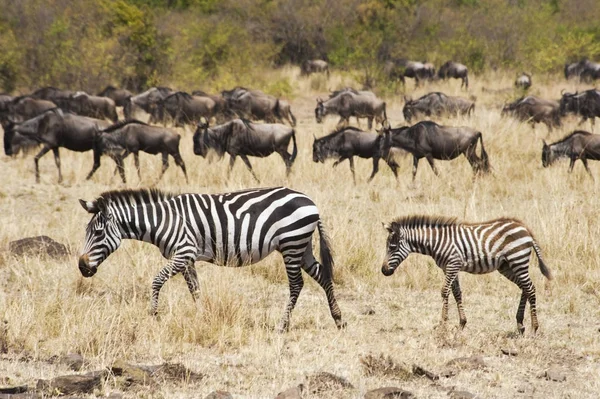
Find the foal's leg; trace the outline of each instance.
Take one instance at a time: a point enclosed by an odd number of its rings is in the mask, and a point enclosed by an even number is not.
[[[524,313],[527,301],[527,295],[526,290],[524,290],[520,280],[515,273],[512,266],[508,263],[504,263],[498,270],[501,274],[509,280],[516,284],[522,291],[518,308],[516,316],[517,326],[520,333],[523,334],[525,330],[523,323],[524,317]]]
[[[452,284],[452,292],[455,299],[457,305],[460,323],[460,328],[463,329],[467,322],[466,316],[464,310],[462,303],[462,293],[460,288],[458,275]]]
[[[61,171],[61,164],[59,152],[59,148],[57,147],[52,149],[54,156],[56,166],[58,170],[58,183],[60,183],[64,180],[63,179]]]
[[[300,259],[297,254],[286,254],[285,251],[281,251],[285,263],[286,271],[289,283],[290,297],[282,318],[278,329],[281,332],[289,330],[289,324],[290,316],[296,304],[299,295],[303,287],[304,283],[301,272]]]
[[[43,156],[48,152],[51,150],[48,146],[44,146],[34,158],[35,167],[35,171],[36,183],[40,183],[39,170],[39,159]]]
[[[461,268],[462,262],[456,260],[456,261],[449,263],[444,270],[445,274],[445,281],[441,293],[443,303],[442,310],[442,323],[446,322],[448,318],[448,300],[449,294]],[[460,289],[458,285],[458,289]]]
[[[251,164],[247,156],[245,155],[240,155],[240,156],[242,160],[249,170],[254,178],[259,184],[260,182],[260,181],[254,172]]]
[[[323,267],[315,258],[312,251],[312,241],[309,241],[302,259],[302,269],[320,285],[324,289],[327,299],[331,315],[338,329],[346,327],[346,323],[342,321],[342,315],[334,295],[333,282],[332,277],[325,277],[323,271]]]

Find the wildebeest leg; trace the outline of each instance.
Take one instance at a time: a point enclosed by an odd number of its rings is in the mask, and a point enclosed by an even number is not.
[[[368,117],[368,129],[370,130],[372,129],[373,121],[373,117]]]
[[[436,167],[434,163],[434,158],[431,156],[427,156],[426,158],[436,176],[439,176],[439,172]]]
[[[477,173],[479,170],[481,166],[481,159],[475,154],[477,140],[475,140],[466,150],[464,154],[471,166],[474,172]]]
[[[141,175],[139,159],[139,153],[137,152],[133,152],[134,158],[135,167],[136,167],[139,180],[141,180]]]
[[[354,184],[356,184],[355,174],[355,170],[354,165],[353,158],[352,156],[347,159],[349,159],[350,169],[352,173],[353,181]]]
[[[163,152],[162,155],[162,170],[160,178],[162,178],[169,166],[168,158],[168,154],[167,152]]]
[[[94,150],[93,152],[93,156],[94,160],[93,166],[91,170],[88,174],[86,178],[88,181],[97,170],[100,166],[100,161],[101,155],[99,151]]]
[[[291,169],[292,164],[290,161],[291,155],[285,150],[280,150],[282,151],[277,151],[277,152],[282,158],[285,164],[286,168],[286,176],[289,176]]]
[[[368,182],[371,182],[375,175],[376,174],[378,173],[379,167],[379,157],[373,157],[373,166],[372,173],[368,180]]]
[[[575,162],[577,158],[575,156],[571,156],[570,161],[568,172],[571,173],[573,171],[574,165]]]
[[[61,183],[63,180],[61,170],[61,164],[59,152],[59,148],[57,147],[53,149],[52,149],[54,156],[56,166],[58,170],[58,183]]]
[[[50,151],[50,147],[44,146],[40,151],[34,158],[35,166],[35,171],[36,183],[40,183],[39,172],[39,159],[43,156],[48,152]]]
[[[418,165],[420,159],[413,155],[413,182],[414,182],[416,177]]]
[[[255,180],[259,183],[260,183],[260,181],[254,172],[250,162],[247,156],[245,155],[240,155],[240,156],[242,160],[245,164],[251,173]]]
[[[172,155],[176,164],[177,165],[181,168],[184,174],[186,181],[186,183],[189,183],[185,164],[180,154],[178,153],[172,154]]]
[[[115,161],[116,164],[115,173],[118,171],[123,183],[126,183],[126,180],[124,168],[124,156],[115,155],[110,157]]]
[[[399,165],[392,159],[385,160],[392,171],[395,177],[397,182],[398,182],[398,171]]]
[[[580,158],[587,172],[594,181],[594,178],[588,166],[587,158],[583,157],[581,158]]]

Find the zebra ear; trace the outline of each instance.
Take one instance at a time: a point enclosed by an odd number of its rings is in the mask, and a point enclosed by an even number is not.
[[[99,210],[98,205],[96,201],[87,201],[80,199],[79,198],[79,202],[84,209],[88,212],[94,214],[98,213],[100,209]]]
[[[382,221],[382,226],[390,233],[394,232],[393,231],[392,226],[389,224],[383,223]]]

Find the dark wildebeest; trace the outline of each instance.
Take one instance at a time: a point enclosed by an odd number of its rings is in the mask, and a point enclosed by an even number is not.
[[[283,123],[286,119],[291,126],[296,126],[296,119],[291,110],[290,104],[286,101],[267,94],[259,90],[251,90],[241,87],[237,87],[231,90],[222,92],[223,97],[226,99],[229,109],[235,113],[238,117],[253,120],[263,120],[269,123],[276,122]]]
[[[11,102],[7,104],[5,112],[0,112],[0,120],[10,120],[13,122],[22,122],[37,116],[46,111],[57,107],[57,105],[50,101],[37,99],[27,96],[20,96],[14,98]]]
[[[582,116],[581,124],[590,118],[593,130],[595,123],[595,118],[600,116],[600,90],[592,89],[579,93],[563,93],[560,102],[560,114],[564,115],[567,113],[574,113]]]
[[[286,176],[290,173],[293,163],[297,155],[297,146],[295,132],[293,128],[280,124],[255,124],[246,120],[236,119],[210,129],[207,121],[201,122],[198,126],[193,138],[194,153],[203,157],[207,156],[209,150],[213,149],[221,159],[227,152],[230,156],[228,175],[230,173],[238,155],[242,159],[254,178],[259,181],[252,168],[248,156],[266,157],[275,152],[281,156],[286,166]],[[287,150],[291,139],[293,143],[292,155]]]
[[[124,107],[129,98],[134,94],[126,89],[120,89],[113,86],[109,84],[104,90],[97,94],[97,96],[106,97],[112,99],[117,107]]]
[[[435,68],[432,63],[412,61],[404,59],[396,59],[386,62],[383,72],[392,80],[399,80],[405,85],[405,78],[411,78],[415,79],[415,84],[417,88],[422,80],[432,80],[435,75]]]
[[[1,120],[0,122],[3,128],[4,134],[4,150],[6,155],[11,156],[16,156],[19,152],[23,152],[24,155],[30,152],[39,147],[40,143],[39,141],[32,139],[13,131],[12,133],[7,134],[7,131],[13,129],[14,123],[7,119],[5,120]]]
[[[209,96],[194,96],[187,93],[178,91],[171,94],[158,102],[159,114],[168,114],[173,120],[174,126],[179,127],[190,124],[197,124],[202,116],[208,120],[216,114],[216,103]]]
[[[140,181],[141,177],[139,158],[139,151],[154,155],[161,153],[162,157],[162,166],[161,179],[169,166],[168,157],[170,154],[174,159],[175,163],[182,169],[187,183],[188,178],[185,164],[180,154],[179,147],[181,136],[177,133],[169,129],[163,127],[151,126],[145,123],[135,120],[126,120],[114,124],[96,133],[95,148],[99,153],[106,153],[113,157],[117,163],[117,167],[122,178],[125,181],[123,161],[131,152],[134,156],[134,161]]]
[[[521,121],[526,121],[531,123],[532,128],[536,123],[543,122],[551,131],[553,127],[559,127],[561,124],[558,101],[542,99],[534,96],[528,96],[520,98],[515,101],[504,106],[502,110],[502,115],[512,114],[516,118]]]
[[[406,121],[410,123],[413,117],[417,117],[419,114],[430,117],[433,116],[441,116],[445,114],[454,115],[469,115],[474,111],[475,105],[474,101],[462,97],[448,96],[443,93],[437,92],[431,92],[415,100],[405,97],[405,104],[403,108],[403,114]]]
[[[600,79],[600,64],[592,62],[587,59],[583,59],[578,62],[570,64],[565,64],[564,72],[566,80],[567,79],[577,78],[581,81],[589,82],[593,80]]]
[[[45,87],[37,90],[32,93],[30,97],[38,99],[50,101],[60,108],[64,110],[70,110],[74,106],[71,102],[71,98],[74,92],[69,90],[64,90],[53,87]],[[73,108],[73,112],[77,112],[77,110]]]
[[[2,93],[1,95],[0,93],[0,114],[3,114],[8,113],[8,107],[10,103],[14,100],[14,97],[7,94]]]
[[[123,111],[126,120],[133,119],[135,114],[138,109],[141,109],[145,112],[150,115],[150,122],[160,122],[165,123],[164,116],[158,114],[158,108],[157,106],[158,102],[174,92],[173,90],[167,87],[152,87],[144,92],[134,96],[130,97],[128,101],[126,101]]]
[[[524,72],[517,76],[517,77],[515,81],[515,87],[519,89],[527,90],[531,87],[532,83],[532,79],[530,74]]]
[[[77,114],[79,115],[86,116],[98,119],[108,119],[115,123],[118,119],[115,102],[111,98],[99,96],[93,96],[82,91],[78,91],[71,97],[71,101],[77,103],[76,109],[78,110]]]
[[[307,60],[302,63],[301,68],[301,76],[308,76],[314,73],[325,73],[329,78],[329,67],[327,62],[323,60],[318,59],[316,60]]]
[[[380,157],[381,159],[382,136],[375,133],[365,132],[353,127],[345,127],[337,130],[324,137],[316,138],[313,144],[313,161],[324,163],[326,159],[333,158],[337,158],[332,167],[336,167],[341,162],[348,158],[354,183],[356,184],[354,164],[354,156],[368,159],[373,158],[373,167],[371,175],[368,180],[370,182],[378,171]],[[394,161],[392,157],[386,157],[385,160],[397,179],[397,174],[398,164]]]
[[[387,118],[386,109],[386,103],[370,94],[356,94],[350,91],[343,91],[339,95],[324,101],[317,98],[317,106],[315,110],[315,115],[317,123],[322,123],[325,116],[331,114],[336,114],[340,116],[340,120],[338,124],[344,122],[349,123],[349,119],[352,115],[357,118],[368,118],[368,129],[372,128],[374,118],[376,123],[381,123]]]
[[[227,118],[231,118],[233,114],[228,108],[227,102],[223,96],[219,94],[209,94],[201,90],[196,90],[191,93],[193,97],[194,96],[211,98],[210,99],[215,102],[214,113],[216,121],[223,121]]]
[[[580,159],[589,175],[593,178],[587,162],[588,159],[593,160],[600,160],[600,135],[593,134],[585,131],[575,131],[560,140],[549,145],[543,142],[542,159],[543,167],[547,167],[554,163],[557,159],[562,157],[570,159],[569,174],[573,169],[576,159]]]
[[[403,127],[392,129],[388,126],[384,127],[384,138],[382,156],[387,158],[391,148],[396,147],[411,153],[413,157],[413,181],[415,179],[420,158],[426,158],[435,174],[440,175],[434,164],[434,159],[443,160],[452,160],[462,154],[466,157],[475,173],[488,173],[490,169],[489,159],[483,144],[482,133],[469,127],[454,127],[442,126],[430,121],[422,121],[410,127]],[[476,146],[479,141],[481,148],[481,157],[476,156]]]
[[[98,127],[102,128],[110,124],[106,121],[90,118],[65,112],[56,107],[37,116],[19,124],[13,124],[5,130],[5,142],[12,143],[12,137],[17,133],[42,144],[44,148],[34,157],[36,182],[40,182],[39,171],[39,159],[52,149],[58,171],[58,183],[62,182],[61,165],[59,151],[60,147],[79,152],[85,152],[93,149],[95,132]],[[93,174],[100,166],[100,155],[94,150],[94,165],[86,179],[90,179]]]
[[[448,61],[442,65],[438,71],[438,78],[445,80],[450,78],[461,79],[461,88],[465,87],[467,90],[469,85],[468,74],[468,69],[465,65],[452,61]]]

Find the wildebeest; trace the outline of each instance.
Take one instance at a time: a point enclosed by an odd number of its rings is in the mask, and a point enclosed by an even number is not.
[[[70,97],[70,101],[77,104],[76,110],[72,110],[79,115],[86,116],[98,119],[108,119],[115,123],[118,119],[115,102],[110,97],[94,96],[90,95],[82,91],[78,91]]]
[[[580,159],[589,175],[593,178],[587,162],[588,159],[593,160],[600,160],[600,135],[593,134],[585,131],[574,131],[560,140],[549,145],[543,140],[542,159],[542,163],[543,167],[547,167],[551,165],[558,159],[563,157],[570,159],[569,172],[572,172],[576,160]]]
[[[435,68],[432,63],[424,62],[412,61],[400,58],[388,61],[384,67],[384,72],[391,80],[399,80],[405,85],[405,78],[411,78],[415,79],[415,85],[418,87],[423,80],[432,80],[435,75]]]
[[[210,149],[215,150],[220,159],[226,153],[230,154],[229,170],[230,174],[238,155],[240,157],[251,173],[255,180],[259,181],[252,168],[248,156],[261,157],[266,157],[275,152],[281,156],[286,166],[286,175],[289,175],[292,166],[297,155],[297,146],[295,132],[293,128],[280,124],[258,124],[240,119],[235,119],[224,124],[210,128],[207,120],[199,123],[193,138],[194,154],[206,157]],[[293,143],[293,149],[290,155],[287,150],[291,139]]]
[[[267,94],[259,90],[252,90],[241,87],[237,87],[229,91],[225,90],[221,92],[227,102],[229,109],[242,119],[257,120],[262,120],[268,123],[277,122],[282,123],[286,120],[292,126],[296,126],[296,119],[291,110],[290,104],[286,101]]]
[[[329,76],[329,66],[327,62],[323,60],[318,59],[316,60],[308,60],[304,61],[301,65],[301,76],[308,76],[314,73],[326,73],[327,76]]]
[[[165,127],[152,126],[137,120],[124,120],[116,123],[97,132],[95,140],[95,150],[101,154],[106,153],[112,156],[117,163],[119,171],[124,182],[125,181],[123,161],[132,152],[139,179],[141,180],[141,176],[139,158],[139,151],[154,155],[162,154],[162,166],[161,179],[169,166],[168,157],[170,154],[174,159],[175,163],[182,169],[187,183],[188,178],[185,164],[180,154],[179,147],[181,136],[177,133]]]
[[[528,121],[532,127],[537,123],[544,122],[550,131],[554,127],[558,127],[561,125],[559,105],[558,101],[542,99],[534,96],[527,96],[519,98],[515,101],[504,106],[502,110],[502,115],[510,114],[522,121]]]
[[[440,116],[445,114],[454,115],[469,115],[474,111],[475,105],[475,101],[461,97],[451,96],[438,92],[431,92],[415,100],[405,96],[405,104],[403,108],[403,114],[406,121],[410,123],[413,117],[417,117],[419,114],[430,117],[433,116]]]
[[[530,74],[524,72],[517,76],[517,77],[515,81],[515,87],[520,89],[527,90],[531,87],[532,83],[532,79]]]
[[[368,180],[370,182],[378,171],[382,148],[382,143],[383,136],[373,133],[362,131],[354,127],[347,127],[336,130],[328,135],[314,140],[313,147],[313,161],[324,163],[327,158],[335,158],[336,160],[333,165],[335,167],[341,162],[348,158],[354,182],[356,184],[354,164],[354,156],[373,159],[373,167],[371,175]],[[397,179],[397,170],[399,166],[390,156],[384,158]]]
[[[583,116],[580,124],[589,119],[591,120],[592,130],[595,123],[595,118],[600,116],[600,90],[592,89],[579,93],[563,93],[560,102],[560,114],[564,115],[567,113],[573,113]]]
[[[93,149],[95,132],[98,127],[102,128],[110,124],[106,121],[90,118],[65,112],[56,107],[37,116],[19,124],[11,124],[5,130],[5,142],[11,143],[14,135],[18,133],[30,139],[40,142],[43,146],[40,152],[34,157],[36,182],[40,182],[39,171],[39,159],[52,149],[58,171],[58,183],[63,182],[59,151],[60,147],[79,152],[85,152]],[[100,155],[94,150],[94,165],[87,177],[88,180],[100,166]]]
[[[60,89],[53,87],[45,87],[37,90],[32,93],[30,97],[49,101],[53,102],[57,106],[64,110],[68,110],[70,105],[69,101],[71,97],[74,93],[73,91]]]
[[[0,121],[3,128],[4,134],[4,150],[6,155],[11,156],[16,156],[19,152],[23,152],[24,155],[30,152],[39,147],[40,143],[39,141],[29,138],[19,133],[13,131],[12,133],[7,134],[7,131],[12,129],[15,123],[7,119]]]
[[[435,174],[440,175],[434,164],[434,159],[443,160],[452,160],[462,154],[466,157],[475,173],[488,173],[490,169],[489,159],[483,144],[482,133],[469,127],[456,127],[442,126],[430,121],[422,121],[410,127],[391,128],[386,125],[383,130],[384,138],[382,149],[382,157],[387,158],[392,147],[396,147],[411,153],[413,157],[413,181],[416,176],[418,164],[421,158],[426,158]],[[481,144],[481,158],[476,155],[477,141]]]
[[[0,93],[0,114],[9,112],[8,111],[8,105],[13,101],[14,97],[10,95],[4,93]]]
[[[587,59],[583,59],[578,62],[570,64],[565,64],[564,73],[566,79],[578,78],[582,81],[588,82],[593,80],[600,79],[600,64],[598,63],[592,62]]]
[[[210,94],[205,92],[201,90],[196,90],[191,93],[192,96],[205,97],[209,98],[215,102],[214,113],[216,119],[219,123],[225,118],[231,119],[232,114],[228,107],[227,102],[223,96],[219,94]]]
[[[104,90],[97,94],[97,96],[106,97],[111,98],[115,103],[116,107],[124,107],[129,98],[134,94],[126,89],[120,89],[115,87],[109,84]]]
[[[197,124],[201,117],[209,119],[216,115],[216,103],[210,97],[204,96],[194,96],[185,92],[177,91],[158,101],[157,105],[159,116],[166,112],[173,120],[174,126],[179,127],[189,124]]]
[[[368,128],[371,129],[373,124],[373,119],[377,123],[381,123],[387,118],[386,109],[386,103],[372,95],[362,94],[363,93],[356,94],[350,91],[343,91],[339,95],[324,101],[317,98],[317,106],[315,110],[315,115],[317,123],[322,123],[325,116],[331,114],[335,114],[340,115],[340,123],[344,122],[349,123],[349,119],[352,115],[357,118],[368,118]]]
[[[464,86],[467,90],[469,85],[468,74],[468,69],[465,65],[452,61],[448,61],[439,68],[438,73],[438,78],[445,80],[450,78],[461,79],[461,88]]]
[[[10,120],[13,122],[22,122],[32,118],[50,109],[56,108],[58,106],[50,101],[38,99],[27,96],[14,97],[12,101],[7,104],[4,111],[0,113],[0,120]]]
[[[131,97],[125,103],[123,111],[126,120],[133,119],[137,109],[141,109],[150,115],[150,121],[155,123],[159,121],[165,123],[162,119],[162,116],[157,113],[158,109],[157,104],[158,102],[174,92],[171,88],[165,87],[152,87],[144,92]]]

